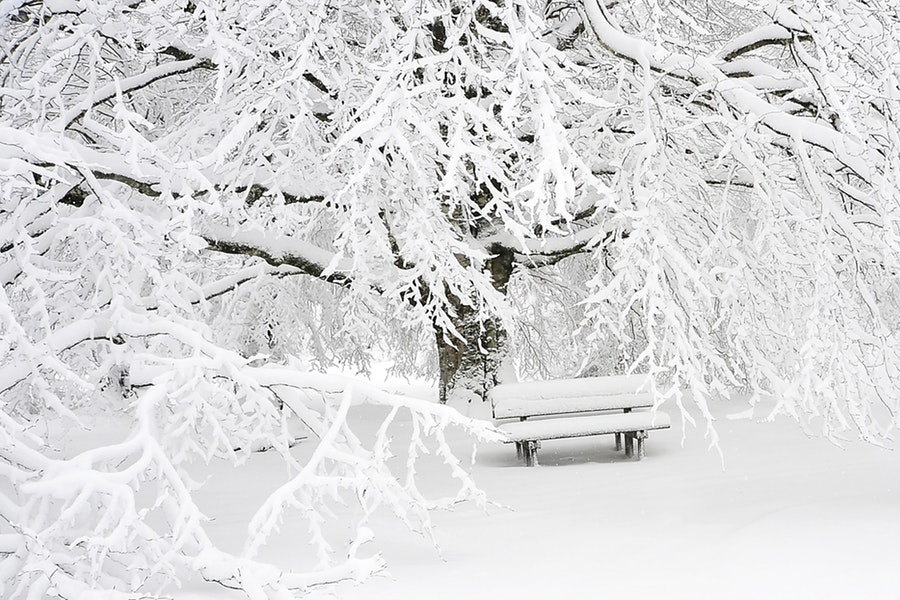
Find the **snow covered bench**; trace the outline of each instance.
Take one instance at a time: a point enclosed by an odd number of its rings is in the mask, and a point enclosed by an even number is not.
[[[670,418],[665,412],[645,410],[654,407],[652,395],[643,389],[649,388],[646,375],[633,375],[514,383],[497,385],[490,393],[494,418],[498,420],[518,418],[519,421],[500,423],[499,428],[507,434],[507,443],[515,443],[518,457],[523,458],[528,466],[537,465],[537,451],[542,440],[610,434],[615,434],[616,449],[621,451],[623,435],[625,442],[625,453],[628,458],[634,457],[634,439],[638,442],[638,461],[644,456],[644,441],[649,430],[670,428]]]

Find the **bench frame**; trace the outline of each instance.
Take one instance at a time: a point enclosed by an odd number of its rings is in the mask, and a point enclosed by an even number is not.
[[[563,380],[556,382],[536,382],[537,397],[521,384],[498,385],[491,393],[492,407],[496,420],[499,404],[504,403],[501,419],[517,418],[521,423],[532,417],[550,417],[562,415],[580,416],[590,414],[595,418],[602,415],[613,417],[639,409],[653,408],[654,404],[651,394],[638,392],[646,383],[645,376],[611,377],[591,378],[584,380]],[[649,428],[619,427],[612,426],[608,431],[580,433],[543,434],[537,439],[510,439],[507,443],[515,443],[517,458],[524,461],[527,466],[538,465],[537,455],[543,439],[561,439],[569,437],[581,437],[614,433],[616,452],[624,448],[626,458],[641,460],[645,455],[645,444],[649,429],[669,428],[668,416],[663,413],[663,418],[658,424],[654,423]],[[577,381],[580,390],[576,392],[578,408],[566,409],[565,400],[574,396],[565,394],[567,385],[573,381]],[[558,396],[562,410],[555,411],[547,408],[548,399],[553,403],[551,387],[556,383],[562,391]],[[592,382],[598,382],[600,388],[606,388],[605,393],[585,394],[585,386],[590,386]],[[529,403],[534,403],[535,410],[529,410]],[[542,423],[551,419],[540,419]],[[648,414],[641,410],[638,414]],[[637,447],[635,454],[635,440]]]
[[[622,451],[624,437],[624,445],[625,457],[630,459],[635,458],[634,442],[637,441],[637,452],[636,459],[639,461],[645,457],[645,441],[648,437],[648,430],[637,430],[635,431],[626,431],[614,432],[616,451]],[[525,440],[521,441],[514,441],[518,460],[524,460],[525,464],[530,467],[538,464],[537,453],[541,446],[541,440]],[[622,411],[626,413],[632,412],[630,408]],[[520,417],[523,422],[528,417]],[[588,434],[592,435],[604,435],[602,434]],[[548,438],[552,439],[562,439],[560,438]]]

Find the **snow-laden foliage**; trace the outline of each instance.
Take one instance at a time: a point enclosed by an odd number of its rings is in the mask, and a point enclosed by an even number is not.
[[[627,136],[612,134],[609,145],[616,199],[628,201],[616,213],[620,238],[610,251],[613,267],[598,276],[589,300],[595,321],[609,322],[626,314],[622,307],[637,306],[643,320],[646,343],[640,362],[673,375],[673,381],[699,399],[739,386],[777,398],[776,410],[804,420],[822,418],[817,428],[831,434],[853,428],[867,439],[881,439],[897,426],[897,219],[900,154],[897,147],[900,14],[884,6],[862,3],[773,2],[749,19],[747,30],[725,40],[707,24],[649,7],[619,19],[598,3],[585,3],[581,16],[604,46],[634,64],[619,63],[619,78],[628,89]],[[656,35],[637,34],[648,18]],[[742,16],[722,2],[715,12]]]
[[[379,506],[391,511],[415,530],[431,535],[427,510],[449,500],[427,500],[416,486],[416,457],[428,450],[441,457],[460,486],[452,502],[482,497],[444,440],[444,430],[455,425],[488,439],[496,437],[487,426],[467,420],[446,406],[387,394],[340,377],[313,374],[302,360],[288,358],[280,364],[247,357],[215,341],[218,337],[201,319],[209,298],[261,272],[285,273],[256,265],[200,285],[188,276],[197,263],[195,252],[174,239],[187,223],[179,210],[119,203],[114,194],[103,195],[69,212],[41,195],[19,203],[30,191],[11,177],[4,227],[15,245],[7,250],[16,257],[4,264],[2,362],[0,377],[3,407],[0,429],[0,517],[0,572],[4,598],[85,597],[151,597],[190,572],[261,599],[343,579],[363,579],[383,566],[376,553],[356,550],[371,536],[365,521]],[[205,517],[195,503],[188,465],[219,459],[242,463],[252,450],[266,447],[280,453],[291,476],[259,508],[250,524],[243,554],[226,554],[207,536]],[[286,519],[307,521],[310,535],[298,548],[314,547],[319,567],[309,572],[285,572],[255,559],[258,551]],[[111,442],[83,435],[94,443],[86,449],[57,448],[66,430],[104,415],[119,424],[124,413],[132,425]],[[348,550],[322,530],[325,504],[350,501],[360,503],[356,537]],[[386,416],[375,440],[361,441],[347,422],[348,410],[361,403],[384,405]],[[316,442],[315,452],[301,462],[291,450],[290,420],[299,421]],[[413,434],[406,436],[393,425],[398,418],[412,423]],[[410,457],[398,463],[396,453]]]
[[[739,389],[778,400],[773,414],[786,413],[832,436],[848,430],[877,442],[890,436],[898,421],[898,260],[900,16],[890,3],[871,0],[562,1],[478,0],[472,2],[101,0],[7,0],[0,3],[0,465],[0,548],[5,592],[75,598],[87,591],[148,595],[191,570],[258,598],[347,577],[362,578],[380,565],[357,556],[312,574],[287,574],[255,560],[256,552],[287,506],[299,506],[323,559],[330,553],[315,510],[331,493],[386,504],[415,527],[427,529],[424,499],[414,487],[415,461],[393,472],[388,450],[395,410],[409,411],[414,424],[409,456],[419,455],[419,436],[431,436],[461,482],[460,497],[478,496],[442,439],[451,423],[490,439],[490,431],[439,405],[410,401],[316,374],[313,368],[337,362],[365,369],[373,355],[388,355],[407,371],[439,368],[441,391],[486,391],[507,354],[538,374],[639,370],[654,373],[660,400],[692,399],[703,412],[709,399]],[[261,445],[279,451],[294,475],[261,509],[243,556],[224,556],[207,537],[185,468],[187,461],[240,458]],[[55,431],[35,424],[92,413],[128,414],[133,429],[123,440],[72,456],[56,451]],[[357,441],[345,418],[357,402],[384,404],[391,412],[376,441]],[[291,454],[287,414],[302,418],[319,446],[303,465]]]

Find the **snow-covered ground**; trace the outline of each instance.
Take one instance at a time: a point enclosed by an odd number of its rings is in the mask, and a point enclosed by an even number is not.
[[[807,437],[791,420],[758,424],[738,401],[713,406],[724,462],[709,448],[702,429],[684,428],[674,407],[667,408],[674,418],[672,430],[651,433],[644,462],[630,462],[614,450],[612,436],[544,442],[538,468],[519,466],[511,445],[481,444],[472,470],[476,480],[496,505],[486,511],[466,504],[434,515],[440,553],[389,515],[379,515],[370,523],[390,572],[358,586],[348,583],[328,592],[317,592],[313,598],[442,600],[587,598],[606,597],[720,599],[900,599],[900,454],[854,441],[842,449],[823,439]],[[284,474],[276,458],[263,453],[242,469],[214,472],[200,495],[202,506],[213,518],[211,533],[237,551],[251,511]],[[264,554],[287,567],[304,561],[303,530],[289,525]],[[379,412],[364,407],[352,418],[361,435],[378,425]],[[232,597],[188,583],[179,596],[194,600]],[[443,489],[443,469],[422,469],[423,488],[434,493]],[[460,435],[449,439],[464,458],[471,455],[471,442]],[[353,507],[335,507],[336,513],[353,512]],[[420,384],[412,393],[428,393]]]

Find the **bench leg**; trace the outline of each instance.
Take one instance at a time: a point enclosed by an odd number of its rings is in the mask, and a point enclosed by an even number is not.
[[[615,435],[615,447],[616,451],[621,451],[622,449],[622,435],[620,432],[616,432]]]
[[[645,440],[648,436],[646,431],[637,431],[638,453],[638,460],[643,459],[645,455],[644,444]]]
[[[524,456],[523,446],[523,442],[515,442],[517,456],[517,460],[522,460]]]
[[[538,443],[535,441],[528,441],[524,442],[523,441],[524,447],[526,465],[529,467],[537,466],[538,462],[537,457]]]
[[[626,458],[633,458],[634,454],[634,432],[624,432],[625,440],[625,454]]]

